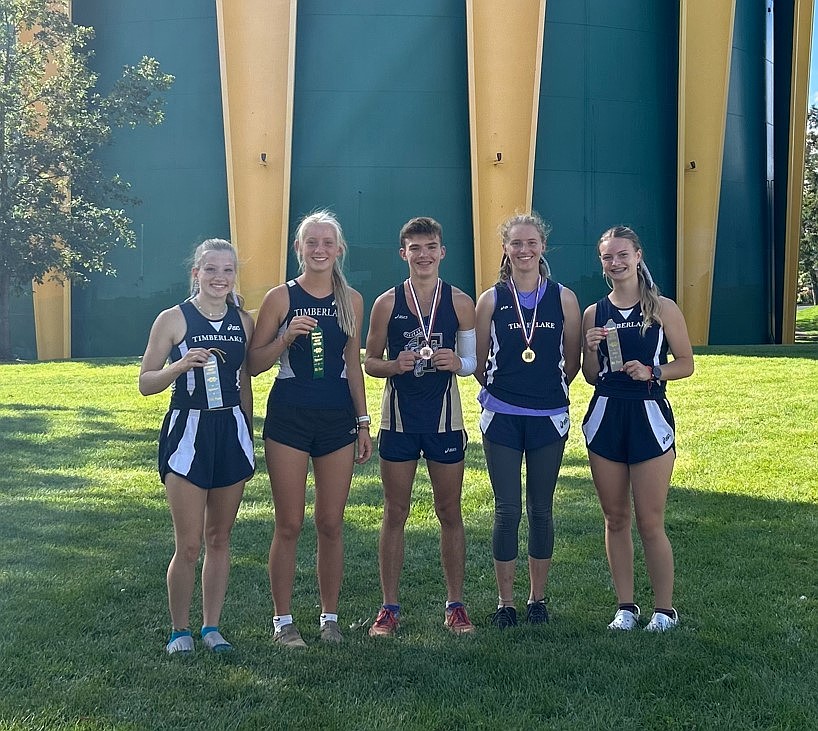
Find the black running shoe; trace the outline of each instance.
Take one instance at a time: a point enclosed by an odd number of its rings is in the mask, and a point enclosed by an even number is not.
[[[549,616],[544,599],[539,601],[528,603],[527,608],[526,620],[530,624],[543,624],[549,622]]]
[[[489,615],[489,620],[492,625],[501,629],[517,626],[517,617],[515,607],[505,606],[503,607],[499,607],[493,614]]]

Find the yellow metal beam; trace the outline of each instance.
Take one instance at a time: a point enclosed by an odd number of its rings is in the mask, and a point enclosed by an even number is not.
[[[686,319],[691,341],[695,346],[708,344],[716,240],[735,9],[735,0],[680,0],[679,56],[677,232],[677,299]]]
[[[240,256],[239,288],[250,310],[257,308],[268,288],[282,282],[286,274],[290,180],[297,0],[216,0],[219,41],[231,238]]]
[[[35,322],[35,332],[38,360],[66,359],[71,357],[71,286],[69,281],[44,281],[41,285],[33,283],[33,298]]]
[[[33,302],[37,356],[39,360],[65,359],[71,357],[71,286],[70,281],[59,279],[46,279],[42,284],[32,283],[33,291]],[[70,1],[67,10],[70,18],[72,9]],[[54,271],[46,277],[57,276]],[[31,40],[25,37],[21,40]]]
[[[795,327],[799,250],[800,239],[806,128],[809,99],[809,82],[814,0],[796,0],[794,7],[789,136],[785,242],[782,323],[782,343],[790,344],[795,342]]]
[[[546,0],[523,2],[500,0],[466,0],[470,116],[471,162],[474,237],[475,283],[479,293],[495,283],[500,256],[497,228],[502,221],[517,210],[530,210],[532,200],[536,138]]]

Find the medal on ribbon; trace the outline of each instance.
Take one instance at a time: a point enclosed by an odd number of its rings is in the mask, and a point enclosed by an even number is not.
[[[609,319],[604,326],[607,331],[606,340],[608,351],[608,357],[610,369],[612,372],[621,370],[624,366],[620,342],[616,325],[612,319]]]
[[[313,365],[313,379],[320,379],[324,377],[324,347],[323,330],[317,325],[310,333],[309,337],[310,341]]]
[[[211,348],[209,357],[207,362],[203,368],[203,373],[206,395],[208,404],[208,408],[221,408],[223,404],[217,355],[221,360],[223,364],[226,361],[225,352],[217,348]]]
[[[525,363],[531,363],[536,359],[536,354],[531,346],[536,326],[536,313],[539,295],[542,284],[542,276],[541,273],[538,277],[537,287],[530,328],[526,326],[519,294],[512,277],[508,279],[514,296],[515,307],[522,334],[526,347],[522,352],[521,357]]]
[[[431,333],[432,335],[438,304],[438,296],[441,284],[440,278],[438,278],[435,288],[430,309],[429,322],[428,328],[424,325],[424,320],[417,296],[412,283],[411,278],[407,279],[410,292],[424,338],[421,344],[418,352],[422,359],[429,360],[433,357],[434,351],[431,345]]]

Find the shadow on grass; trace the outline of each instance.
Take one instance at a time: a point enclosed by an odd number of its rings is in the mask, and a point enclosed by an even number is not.
[[[261,458],[257,475],[248,485],[233,537],[233,568],[222,625],[239,650],[225,659],[199,653],[187,663],[162,655],[168,627],[164,573],[173,550],[171,522],[154,466],[157,424],[135,430],[116,426],[116,413],[92,408],[33,407],[20,403],[0,423],[0,444],[6,467],[0,478],[0,623],[3,627],[0,725],[49,728],[184,728],[266,728],[499,727],[513,719],[514,726],[702,728],[773,727],[808,728],[818,709],[811,681],[818,611],[814,553],[818,506],[701,491],[682,485],[670,490],[666,525],[676,556],[676,600],[683,624],[669,636],[613,635],[605,629],[616,603],[605,556],[601,513],[581,449],[567,451],[555,499],[556,544],[549,585],[552,621],[547,628],[522,627],[501,634],[487,624],[497,596],[491,554],[493,500],[486,481],[469,480],[469,471],[485,472],[482,448],[474,439],[467,450],[464,497],[467,538],[465,598],[479,634],[467,641],[449,636],[442,628],[445,587],[440,559],[439,532],[426,468],[420,464],[406,536],[406,560],[400,583],[404,632],[393,642],[372,641],[365,633],[381,600],[376,549],[383,501],[376,457],[356,470],[345,522],[345,575],[339,611],[347,642],[337,649],[317,646],[319,605],[312,485],[307,490],[308,510],[298,548],[292,612],[311,648],[298,656],[278,651],[270,642],[272,612],[266,562],[273,528],[269,485]],[[653,601],[637,537],[635,597],[647,614]],[[521,606],[527,594],[525,517],[521,523],[515,595]],[[51,439],[49,412],[75,411],[78,431]],[[202,622],[197,584],[190,624]]]
[[[47,491],[63,490],[74,483],[66,473],[91,468],[113,469],[121,467],[156,463],[157,426],[141,429],[119,425],[113,411],[89,407],[68,408],[17,403],[4,406],[13,414],[0,417],[0,446],[7,469],[0,473],[0,483],[7,493],[25,492],[34,484]],[[49,415],[55,412],[63,413],[62,424],[72,417],[77,423],[77,431],[56,435],[52,431],[52,420]],[[78,481],[75,487],[82,487],[82,482]]]
[[[340,610],[347,643],[332,649],[316,646],[318,601],[315,567],[315,529],[309,514],[299,544],[293,611],[311,650],[297,656],[279,651],[269,643],[271,607],[265,567],[272,527],[269,515],[240,515],[233,537],[233,572],[223,619],[239,651],[220,661],[203,655],[183,664],[161,656],[167,625],[163,574],[172,549],[170,522],[162,497],[121,496],[111,487],[105,502],[54,504],[36,497],[8,502],[0,515],[2,565],[0,619],[8,630],[0,653],[7,687],[0,708],[4,719],[31,713],[67,726],[78,717],[99,726],[182,727],[202,720],[199,696],[222,699],[207,711],[212,727],[251,727],[277,719],[283,726],[316,728],[395,725],[443,727],[440,708],[450,723],[495,725],[512,713],[520,720],[594,727],[597,713],[612,723],[625,724],[624,710],[649,702],[648,717],[666,711],[679,726],[727,727],[736,722],[731,713],[775,725],[784,705],[795,714],[792,728],[818,710],[808,680],[817,621],[813,539],[818,522],[817,506],[709,493],[676,486],[669,499],[667,525],[677,560],[677,601],[683,624],[669,637],[612,635],[604,629],[615,603],[604,555],[601,515],[589,481],[579,478],[561,478],[555,508],[557,539],[550,585],[552,623],[542,630],[524,626],[501,634],[485,624],[497,593],[492,569],[490,516],[474,524],[469,514],[466,596],[479,635],[466,641],[448,636],[442,628],[444,585],[439,560],[439,530],[433,521],[409,521],[401,589],[405,625],[397,641],[375,641],[348,626],[355,620],[371,620],[381,599],[377,568],[377,525],[356,522],[355,510],[370,508],[368,490],[353,489],[346,528],[345,579]],[[650,611],[649,588],[637,540],[636,593],[645,610]],[[516,595],[523,602],[527,586],[523,521]],[[253,480],[251,499],[263,500],[267,488]],[[633,676],[630,683],[617,682],[623,672]],[[194,598],[193,625],[201,619]],[[141,701],[150,687],[150,704]]]

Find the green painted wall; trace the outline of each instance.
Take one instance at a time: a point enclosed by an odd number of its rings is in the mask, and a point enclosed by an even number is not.
[[[347,261],[349,282],[363,294],[367,313],[377,295],[406,278],[406,264],[398,256],[398,234],[403,223],[413,216],[428,215],[441,222],[447,254],[441,268],[442,277],[474,296],[474,285],[466,49],[465,4],[438,0],[419,0],[406,4],[344,0],[301,0],[298,4],[292,183],[290,215],[291,232],[304,214],[321,206],[335,210],[351,247]],[[297,272],[292,252],[288,264],[289,277]]]
[[[143,204],[128,211],[137,232],[137,247],[114,252],[113,260],[119,272],[116,278],[95,276],[89,288],[75,289],[73,301],[73,357],[132,355],[143,352],[150,326],[159,311],[176,303],[186,295],[189,259],[196,245],[205,237],[229,237],[229,228],[215,3],[198,0],[140,0],[136,2],[97,0],[73,0],[74,22],[96,28],[94,67],[100,71],[103,89],[113,82],[123,65],[136,63],[144,54],[158,58],[164,70],[177,78],[167,100],[165,122],[159,127],[118,131],[114,145],[104,153],[104,164],[133,184],[133,193]]]
[[[756,0],[737,0],[734,31],[714,273],[710,330],[710,343],[717,344],[761,343],[771,342],[770,324],[772,275],[770,242],[772,215],[767,185],[767,137],[765,75],[765,40],[767,15],[764,5]]]
[[[32,294],[29,292],[23,295],[11,296],[10,301],[9,321],[12,357],[13,359],[30,360],[36,359],[37,355]]]
[[[601,276],[596,244],[601,233],[612,225],[625,224],[635,229],[644,243],[646,261],[662,291],[672,297],[675,291],[677,78],[678,74],[678,1],[648,2],[641,0],[547,0],[533,203],[536,210],[553,224],[548,257],[555,278],[575,290],[583,308],[608,292]]]
[[[295,106],[290,230],[304,213],[324,205],[336,210],[350,243],[348,279],[364,295],[367,311],[377,295],[407,276],[397,253],[399,227],[413,215],[431,215],[443,223],[447,257],[442,267],[445,278],[474,295],[465,5],[444,0],[420,0],[402,5],[373,0],[300,0],[298,7]],[[548,0],[535,165],[534,207],[554,225],[548,255],[556,278],[574,289],[584,307],[607,292],[599,272],[595,241],[604,229],[619,222],[633,226],[644,240],[647,260],[664,293],[675,295],[676,118],[678,0]],[[79,357],[141,354],[154,316],[186,296],[190,254],[201,238],[229,235],[215,3],[198,0],[73,0],[74,20],[97,28],[94,65],[107,87],[125,64],[153,54],[177,80],[168,98],[166,122],[158,128],[119,132],[104,156],[105,164],[131,182],[143,204],[130,210],[138,236],[138,247],[113,253],[117,278],[94,277],[90,287],[75,289],[73,300],[73,356]],[[767,2],[738,0],[714,286],[713,342],[767,342],[771,326],[779,329],[782,267],[792,9],[779,7],[775,24],[774,102],[768,106],[764,80],[771,63]],[[12,302],[15,355],[35,356],[31,297],[26,295]]]

